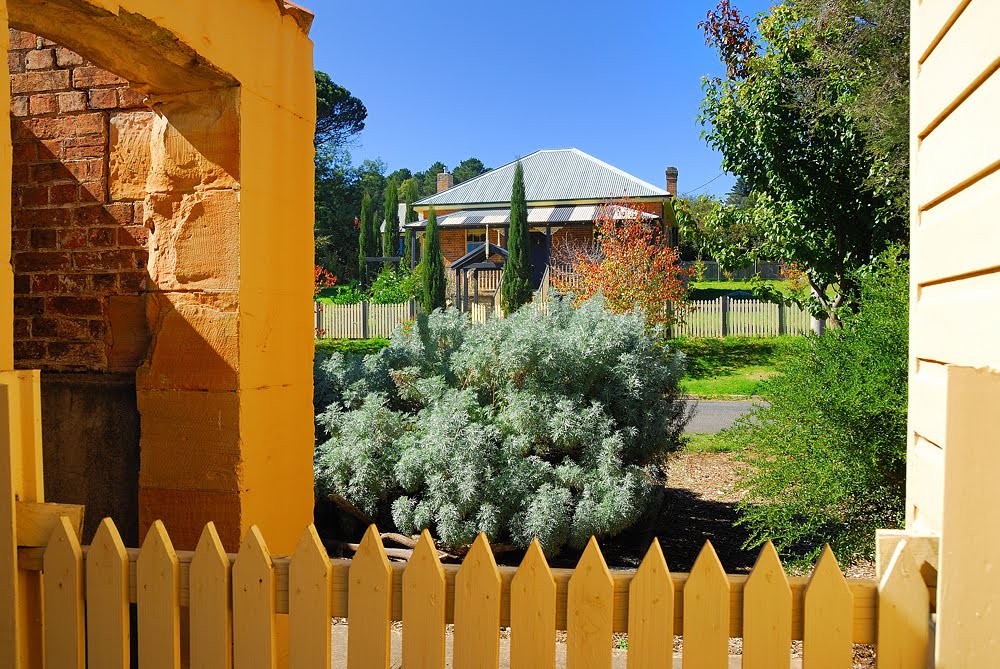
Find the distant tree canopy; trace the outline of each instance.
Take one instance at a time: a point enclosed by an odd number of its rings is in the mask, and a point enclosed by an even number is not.
[[[345,88],[333,82],[327,73],[315,71],[317,94],[317,115],[315,139],[315,145],[335,149],[344,145],[355,135],[364,129],[367,112],[365,105]]]

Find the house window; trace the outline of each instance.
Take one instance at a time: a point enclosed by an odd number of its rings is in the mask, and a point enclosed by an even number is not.
[[[466,253],[470,252],[482,245],[486,242],[486,231],[466,231]]]

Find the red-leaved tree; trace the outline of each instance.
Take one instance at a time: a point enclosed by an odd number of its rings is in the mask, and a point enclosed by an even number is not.
[[[581,302],[599,293],[603,295],[607,307],[615,313],[623,313],[639,308],[644,309],[649,327],[660,325],[668,327],[677,322],[687,300],[687,283],[693,272],[680,266],[678,249],[670,245],[657,220],[648,219],[638,210],[629,206],[628,200],[608,202],[601,207],[595,222],[595,243],[564,246],[556,251],[550,279],[557,291],[573,293],[576,301]]]
[[[314,297],[318,296],[323,289],[334,286],[337,282],[337,277],[335,276],[327,270],[318,265],[314,265]]]

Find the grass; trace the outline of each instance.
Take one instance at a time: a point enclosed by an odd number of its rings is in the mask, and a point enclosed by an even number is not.
[[[801,337],[774,337],[679,338],[672,341],[672,345],[687,354],[687,370],[680,384],[681,392],[688,395],[713,399],[755,396],[759,394],[764,383],[779,372],[780,363],[795,347],[801,344]]]
[[[731,452],[737,449],[730,443],[719,433],[709,434],[704,434],[698,433],[685,435],[685,444],[683,450],[684,453],[714,453]]]
[[[753,285],[750,281],[705,281],[691,283],[690,300],[714,300],[735,291],[744,291],[751,292]],[[792,288],[788,281],[780,280],[766,280],[758,283],[767,285],[786,296],[792,293]]]
[[[328,338],[315,340],[316,352],[353,354],[366,355],[376,353],[389,344],[389,340],[382,338],[356,339],[333,339]]]

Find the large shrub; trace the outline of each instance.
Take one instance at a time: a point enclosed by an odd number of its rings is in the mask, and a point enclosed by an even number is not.
[[[481,530],[492,540],[525,547],[535,535],[551,555],[565,545],[582,548],[590,536],[609,537],[633,525],[656,500],[663,479],[662,460],[676,446],[687,414],[676,393],[684,355],[668,351],[647,332],[643,314],[614,315],[595,299],[576,307],[553,302],[548,316],[527,308],[479,326],[453,309],[420,316],[410,328],[397,332],[386,349],[365,358],[335,355],[317,365],[317,399],[330,405],[318,418],[321,436],[315,460],[318,493],[336,492],[383,523],[390,521],[405,534],[428,528],[450,546],[468,545]]]
[[[762,394],[770,405],[759,405],[725,437],[745,452],[742,485],[747,494],[741,505],[743,521],[752,531],[752,544],[772,538],[778,547],[794,557],[813,557],[827,541],[835,546],[840,557],[850,559],[872,554],[875,529],[899,526],[903,521],[905,489],[908,317],[908,266],[896,251],[885,254],[870,272],[859,276],[860,297],[858,313],[845,315],[842,329],[829,330],[825,336],[809,338],[789,355],[782,368],[783,374],[768,384]]]

